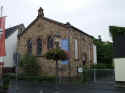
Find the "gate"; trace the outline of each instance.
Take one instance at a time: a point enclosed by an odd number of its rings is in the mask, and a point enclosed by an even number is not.
[[[102,82],[100,81],[105,82],[113,82],[114,80],[114,69],[90,69],[89,72],[89,81],[98,82]]]

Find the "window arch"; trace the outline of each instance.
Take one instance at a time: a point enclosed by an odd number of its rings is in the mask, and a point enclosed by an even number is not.
[[[29,55],[32,55],[32,40],[28,40],[27,43],[27,50],[29,51],[27,51]]]
[[[37,54],[39,57],[42,53],[42,40],[41,39],[37,39]]]
[[[54,41],[53,38],[50,36],[49,35],[47,42],[47,48],[49,49],[53,48],[54,44],[53,45]]]

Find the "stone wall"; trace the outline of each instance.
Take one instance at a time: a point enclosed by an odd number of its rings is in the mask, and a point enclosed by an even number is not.
[[[59,75],[62,76],[69,76],[69,73],[71,76],[75,76],[79,73],[77,73],[77,68],[83,66],[82,62],[82,58],[85,53],[86,55],[86,64],[90,64],[89,62],[93,63],[93,58],[92,51],[93,53],[92,46],[93,42],[91,38],[92,37],[87,36],[87,35],[72,28],[68,28],[64,27],[52,22],[46,20],[41,17],[38,17],[32,24],[23,34],[19,36],[18,41],[18,45],[17,49],[20,54],[23,55],[27,53],[27,49],[26,44],[27,44],[27,40],[32,40],[33,44],[32,51],[33,55],[38,57],[39,63],[41,66],[41,75],[55,75],[55,62],[51,60],[47,60],[41,56],[43,55],[48,51],[47,46],[47,40],[49,36],[55,37],[54,36],[58,33],[60,35],[59,40],[67,38],[68,39],[69,37],[70,41],[70,55],[71,53],[70,63],[68,64],[62,65],[60,61],[59,64]],[[38,38],[42,39],[43,42],[41,43],[43,44],[42,51],[42,55],[40,56],[37,56],[36,53],[36,41]],[[75,59],[74,42],[75,39],[79,40],[78,41],[78,59]],[[88,52],[90,49],[90,55]],[[89,45],[90,47],[90,48],[88,47]],[[90,56],[92,57],[89,57]]]
[[[82,67],[83,66],[83,62],[82,58],[85,54],[86,56],[86,65],[88,65],[88,66],[92,64],[93,64],[93,48],[92,47],[93,43],[92,38],[91,38],[85,34],[76,30],[72,29],[70,29],[70,45],[71,59],[70,58],[71,66],[72,70],[73,70],[71,75],[73,76],[79,74],[77,72],[77,68]],[[74,43],[75,39],[78,40],[78,59],[75,59],[75,49],[74,45],[76,45]],[[90,51],[90,56],[89,53],[89,49]],[[90,46],[90,50],[89,47],[88,46]]]

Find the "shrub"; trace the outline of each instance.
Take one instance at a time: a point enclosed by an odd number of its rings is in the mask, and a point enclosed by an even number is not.
[[[92,65],[91,68],[100,69],[113,69],[114,68],[112,64],[95,64],[97,65]]]
[[[21,61],[19,65],[22,69],[24,74],[30,76],[35,76],[39,75],[40,71],[40,65],[39,65],[35,56],[28,55],[24,55],[21,59]]]

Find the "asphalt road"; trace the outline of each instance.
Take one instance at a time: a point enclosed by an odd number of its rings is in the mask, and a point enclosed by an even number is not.
[[[68,84],[58,85],[58,86],[57,88],[55,84],[42,84],[34,82],[33,84],[33,82],[23,81],[19,81],[17,82],[13,80],[13,81],[10,82],[10,86],[8,92],[9,93],[125,93],[125,88],[120,88],[116,87],[114,82],[108,81],[104,82],[106,81],[100,81],[93,83],[95,82],[91,82],[87,84]]]

